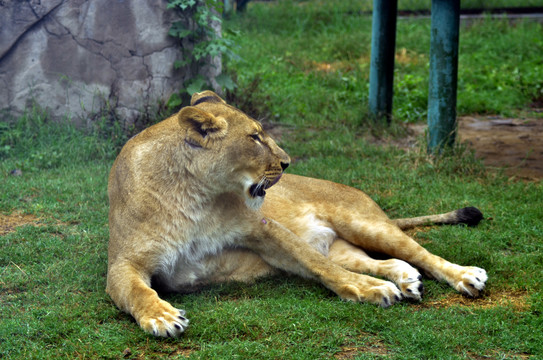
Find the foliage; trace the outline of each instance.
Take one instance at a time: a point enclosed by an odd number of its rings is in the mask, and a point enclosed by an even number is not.
[[[167,9],[177,9],[182,19],[173,23],[168,34],[179,40],[183,58],[174,62],[174,69],[190,66],[196,70],[206,64],[210,58],[219,57],[237,57],[233,51],[234,41],[222,35],[213,28],[213,24],[219,25],[223,22],[219,15],[222,11],[223,4],[222,0],[168,0]],[[199,74],[186,80],[184,88],[180,92],[173,95],[168,102],[169,107],[177,107],[182,104],[184,94],[192,95],[194,93],[210,87],[211,83]],[[227,74],[216,76],[215,80],[223,89],[233,90],[235,85]],[[229,35],[236,35],[232,31]]]
[[[14,157],[18,159],[13,168],[24,171],[36,171],[55,168],[67,162],[84,162],[97,160],[102,161],[112,159],[128,138],[129,131],[121,128],[119,122],[114,119],[110,113],[99,114],[92,127],[84,131],[79,129],[67,119],[55,123],[49,119],[47,112],[35,105],[14,122],[0,122],[0,159],[8,159]]]

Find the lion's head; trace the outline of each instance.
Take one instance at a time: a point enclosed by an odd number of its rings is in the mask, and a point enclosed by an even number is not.
[[[176,115],[179,123],[185,134],[184,143],[197,165],[202,160],[206,164],[200,164],[201,174],[213,173],[217,185],[224,187],[224,190],[242,192],[248,205],[252,207],[257,207],[261,204],[267,189],[277,182],[290,162],[289,156],[264,131],[260,123],[239,110],[229,105],[216,94],[210,91],[193,94],[190,106],[184,108]]]

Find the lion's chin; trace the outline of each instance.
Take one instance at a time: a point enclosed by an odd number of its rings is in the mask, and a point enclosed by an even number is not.
[[[262,195],[256,195],[248,194],[250,195],[245,197],[245,202],[247,206],[251,209],[255,210],[259,210],[263,204],[264,203],[265,195],[265,190]]]

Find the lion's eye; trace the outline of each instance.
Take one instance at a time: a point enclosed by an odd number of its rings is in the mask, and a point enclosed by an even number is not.
[[[250,135],[251,138],[256,141],[260,142],[261,140],[261,138],[259,134],[254,134]]]

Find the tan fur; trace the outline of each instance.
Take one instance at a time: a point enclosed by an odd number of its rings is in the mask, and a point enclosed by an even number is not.
[[[249,281],[282,270],[319,281],[345,300],[362,301],[388,306],[406,297],[419,300],[423,294],[420,274],[410,263],[438,279],[446,281],[459,291],[470,296],[479,295],[487,279],[485,271],[479,268],[458,266],[430,253],[405,234],[367,195],[356,189],[322,180],[281,174],[291,159],[263,130],[259,123],[227,104],[214,93],[207,91],[193,96],[192,104],[171,117],[145,130],[130,140],[121,151],[111,170],[108,189],[110,204],[109,220],[110,232],[107,291],[117,306],[132,315],[145,331],[160,336],[179,336],[188,325],[185,313],[161,299],[151,287],[151,280],[170,290],[183,291],[205,284],[228,281]],[[363,250],[388,254],[394,259],[374,261]],[[389,278],[392,282],[361,274],[369,273]],[[397,225],[413,225],[406,218]]]

